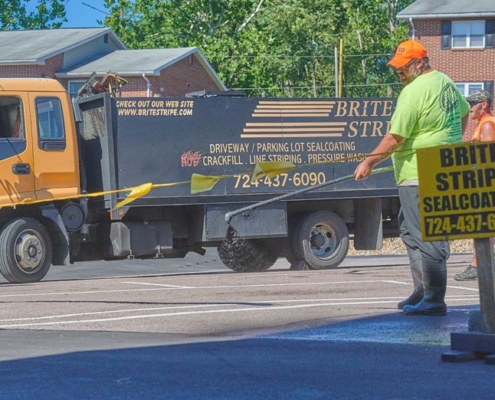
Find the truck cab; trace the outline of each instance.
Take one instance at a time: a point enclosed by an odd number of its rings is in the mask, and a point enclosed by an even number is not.
[[[0,271],[15,280],[16,270],[10,267],[14,262],[20,269],[19,279],[25,274],[35,281],[48,270],[45,264],[53,261],[51,251],[47,252],[41,241],[51,241],[45,226],[52,225],[47,216],[49,212],[47,204],[44,209],[39,207],[37,202],[50,202],[80,194],[80,182],[77,145],[77,138],[74,131],[74,118],[69,95],[59,82],[52,79],[0,79],[0,223],[4,232],[9,232],[2,237],[2,252],[0,258]],[[18,243],[12,253],[5,251],[6,242]]]
[[[0,87],[0,205],[32,202],[38,200],[55,199],[67,197],[80,193],[77,142],[74,130],[73,111],[68,107],[71,103],[68,93],[57,81],[50,79],[29,80],[17,79],[1,79]]]

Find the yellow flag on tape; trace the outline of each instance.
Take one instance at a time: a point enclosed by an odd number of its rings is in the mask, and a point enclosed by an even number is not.
[[[211,190],[221,178],[223,178],[226,176],[207,176],[199,174],[193,173],[191,177],[191,194],[193,194],[205,191]]]
[[[255,182],[264,176],[271,178],[273,178],[282,173],[285,173],[294,169],[297,167],[296,165],[288,162],[273,162],[260,162],[256,164],[251,178],[251,182]]]
[[[119,208],[132,202],[139,198],[148,194],[151,190],[154,184],[150,183],[146,183],[139,186],[134,187],[126,198],[120,202],[116,204],[115,209]]]

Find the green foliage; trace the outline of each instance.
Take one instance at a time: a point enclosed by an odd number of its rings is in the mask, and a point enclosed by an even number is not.
[[[268,35],[267,60],[267,65],[276,77],[275,83],[277,88],[271,89],[269,94],[304,97],[313,97],[334,95],[334,49],[338,42],[339,36],[344,29],[348,21],[346,14],[347,5],[345,1],[339,0],[291,0],[283,2],[276,2],[264,16]]]
[[[348,10],[349,24],[343,34],[345,50],[344,90],[342,95],[357,97],[372,97],[391,96],[397,94],[401,87],[395,73],[386,64],[398,43],[408,38],[409,26],[405,20],[398,24],[396,14],[415,0],[352,0],[352,6]]]
[[[110,14],[103,23],[113,29],[129,48],[198,47],[228,87],[234,89],[244,89],[251,95],[260,95],[265,91],[269,96],[286,97],[335,97],[335,49],[343,39],[343,95],[348,97],[365,96],[378,97],[396,94],[400,88],[397,77],[386,64],[397,44],[407,38],[409,29],[407,22],[397,23],[395,14],[415,0],[131,0],[105,0]]]
[[[331,97],[336,95],[335,68],[335,50],[343,40],[342,95],[349,97],[378,97],[395,95],[401,87],[395,74],[386,64],[396,45],[408,36],[409,27],[406,21],[397,22],[396,14],[415,0],[104,0],[110,13],[102,23],[112,28],[128,47],[132,49],[198,46],[228,88],[245,90],[248,94],[258,96],[265,92],[270,96],[285,97]],[[0,0],[0,30],[58,28],[65,22],[65,0]]]
[[[60,28],[65,21],[65,0],[0,0],[0,30],[38,29]]]
[[[198,47],[228,87],[251,87],[260,83],[259,74],[263,72],[260,63],[265,52],[264,34],[257,17],[260,11],[257,6],[270,0],[193,0],[189,1],[177,0],[106,0],[106,5],[110,10],[110,17],[106,19],[105,25],[111,26],[129,48]]]

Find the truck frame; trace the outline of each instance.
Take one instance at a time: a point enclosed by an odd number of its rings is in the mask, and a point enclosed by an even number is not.
[[[197,93],[181,98],[123,98],[105,92],[74,100],[55,79],[0,79],[0,272],[11,283],[39,282],[53,265],[64,265],[81,261],[184,257],[190,251],[204,254],[204,247],[217,247],[222,263],[236,272],[265,271],[280,257],[286,257],[294,268],[326,269],[337,267],[346,257],[351,238],[356,249],[371,250],[381,249],[383,237],[398,237],[397,218],[400,206],[392,172],[375,175],[364,181],[347,181],[315,190],[236,215],[228,224],[224,214],[248,205],[353,173],[357,163],[374,148],[386,133],[395,103],[395,99],[291,99],[247,98],[236,92]],[[294,163],[297,168],[272,178],[250,179],[255,164],[268,161]],[[127,196],[121,189],[132,188],[147,182],[163,185],[120,209],[115,206]],[[210,190],[192,195],[189,182],[193,173],[224,177]]]

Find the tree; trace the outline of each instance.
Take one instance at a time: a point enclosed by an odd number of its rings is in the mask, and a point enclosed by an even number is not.
[[[244,29],[258,12],[265,0],[123,0],[105,0],[106,7],[110,9],[110,16],[105,20],[105,24],[112,27],[121,39],[125,41],[129,47],[155,47],[161,43],[172,43],[183,46],[194,44],[201,48],[209,46],[213,38],[218,39],[223,37],[226,32],[234,35]]]
[[[110,15],[105,21],[105,26],[111,26],[129,48],[152,48],[196,46],[200,49],[228,87],[251,87],[257,84],[257,71],[259,67],[259,58],[253,59],[253,55],[257,57],[265,52],[265,45],[262,39],[263,33],[257,17],[263,10],[268,0],[157,0],[106,0],[106,5],[110,10]]]
[[[282,2],[271,2],[272,6],[264,16],[268,43],[266,62],[272,74],[277,77],[275,83],[279,89],[275,88],[270,94],[302,97],[335,96],[334,85],[334,47],[348,22],[346,11],[349,2],[341,0],[289,0]]]
[[[349,23],[343,36],[345,52],[344,65],[344,78],[345,86],[344,95],[357,97],[372,96],[370,97],[392,96],[400,90],[401,86],[397,79],[395,72],[388,67],[387,63],[397,44],[407,38],[409,29],[408,23],[404,21],[398,23],[396,14],[415,0],[352,0],[352,7],[347,8]]]
[[[398,23],[395,15],[414,0],[132,0],[105,0],[110,12],[104,23],[114,30],[129,48],[199,47],[228,88],[246,89],[251,95],[259,95],[264,91],[271,96],[308,97],[335,96],[335,69],[334,50],[340,39],[344,39],[344,96],[380,96],[393,94],[395,88],[399,88],[397,77],[386,65],[389,55],[400,41],[407,38],[408,26],[405,22]]]
[[[32,29],[41,29],[60,28],[63,23],[67,21],[65,17],[65,1],[61,0],[0,0],[0,30],[7,30]]]

